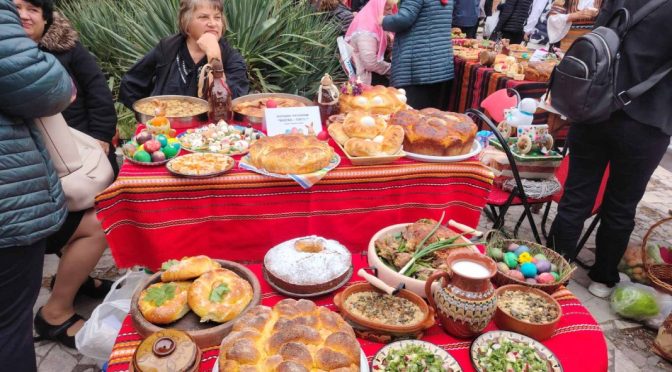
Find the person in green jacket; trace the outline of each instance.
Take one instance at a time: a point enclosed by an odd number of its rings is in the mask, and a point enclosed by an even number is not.
[[[58,230],[65,219],[67,213],[63,191],[39,132],[33,122],[34,118],[54,115],[62,111],[70,104],[73,84],[67,72],[54,57],[40,51],[36,43],[29,39],[22,27],[16,8],[11,0],[0,0],[0,305],[0,357],[1,369],[9,371],[37,371],[32,335],[33,308],[41,285],[45,241],[48,236]]]

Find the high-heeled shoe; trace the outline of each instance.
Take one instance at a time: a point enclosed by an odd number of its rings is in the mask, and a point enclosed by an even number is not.
[[[71,336],[67,334],[67,330],[79,320],[86,320],[77,313],[60,325],[52,325],[46,322],[41,314],[42,308],[40,308],[37,313],[34,320],[34,327],[38,336],[34,337],[34,341],[52,340],[57,341],[66,346],[71,348],[76,349],[75,336]]]
[[[77,292],[77,296],[81,295],[85,295],[91,298],[97,299],[101,299],[105,297],[110,290],[113,284],[113,282],[109,280],[101,279],[97,279],[102,283],[98,286],[96,286],[95,279],[89,276]],[[53,290],[56,278],[56,274],[51,278],[50,285],[50,289]]]

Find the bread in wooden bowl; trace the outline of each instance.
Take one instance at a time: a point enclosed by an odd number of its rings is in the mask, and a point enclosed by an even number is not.
[[[161,280],[165,282],[182,281],[196,278],[209,271],[221,268],[220,264],[208,257],[200,254],[199,256],[185,257],[178,261],[176,260],[170,260],[164,263],[162,266],[163,271],[161,275]]]
[[[404,150],[408,152],[433,156],[451,156],[462,155],[471,151],[477,128],[472,119],[463,114],[442,111],[432,108],[420,110],[403,110],[391,117],[391,124],[400,126],[404,129],[405,137],[403,144]]]
[[[303,174],[315,172],[329,165],[331,159],[334,153],[332,148],[325,142],[318,140],[315,136],[299,134],[282,134],[270,137],[263,137],[256,141],[250,148],[249,155],[250,163],[254,166],[272,173],[285,174]]]
[[[344,134],[351,138],[355,138],[372,139],[383,133],[387,126],[387,123],[385,119],[382,115],[372,115],[363,111],[355,111],[347,114],[342,127]]]
[[[236,322],[231,333],[221,341],[219,359],[219,371],[311,371],[318,370],[323,371],[356,372],[360,371],[360,347],[353,330],[340,316],[324,307],[318,307],[312,301],[287,299],[278,302],[273,308],[262,306],[253,308]]]
[[[245,309],[252,299],[253,295],[253,289],[249,282],[239,276],[234,272],[227,269],[221,268],[216,270],[207,272],[194,281],[188,292],[188,300],[189,306],[195,313],[201,317],[201,322],[212,321],[222,323],[230,320],[236,317]]]
[[[183,317],[190,310],[187,301],[187,297],[191,282],[174,282],[170,283],[156,283],[151,285],[142,291],[139,297],[138,306],[143,316],[149,321],[156,324],[169,324],[174,322]]]

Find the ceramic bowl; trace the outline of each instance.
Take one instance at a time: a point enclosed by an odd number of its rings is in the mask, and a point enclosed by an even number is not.
[[[541,297],[546,301],[556,307],[558,314],[555,318],[548,322],[544,323],[534,323],[519,319],[502,310],[499,302],[496,310],[494,319],[498,328],[515,332],[525,335],[540,341],[546,340],[551,337],[562,315],[562,309],[557,301],[544,291],[527,286],[519,285],[505,285],[497,289],[496,293],[498,298],[501,298],[502,294],[508,291],[515,291],[535,294]]]

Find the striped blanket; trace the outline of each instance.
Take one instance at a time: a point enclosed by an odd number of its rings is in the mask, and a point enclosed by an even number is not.
[[[607,370],[607,348],[604,336],[599,326],[589,312],[571,292],[562,287],[554,295],[561,305],[563,314],[553,337],[543,342],[559,359],[565,371],[583,371],[590,372]],[[141,336],[134,330],[130,316],[124,322],[114,345],[108,367],[108,372],[128,371],[132,355],[141,341]],[[474,371],[469,356],[469,350],[472,340],[454,338],[446,333],[436,324],[426,332],[423,339],[438,345],[450,353],[458,362],[464,371]],[[254,272],[261,282],[262,305],[272,306],[285,297],[276,292],[263,280],[261,264],[247,266]],[[201,372],[211,372],[219,353],[217,344],[203,350],[200,367]],[[383,348],[383,344],[359,339],[360,344],[370,363],[377,350]],[[319,305],[326,306],[330,309],[336,311],[332,296],[326,295],[313,300]],[[354,272],[367,265],[365,257],[358,255],[353,255]],[[485,331],[497,329],[492,321]],[[354,275],[351,282],[358,282]]]
[[[117,181],[97,197],[96,208],[115,261],[120,268],[140,265],[156,270],[165,260],[200,254],[237,261],[260,261],[268,249],[279,243],[296,237],[314,234],[337,240],[354,252],[364,249],[375,232],[389,225],[415,221],[421,218],[439,218],[444,210],[448,218],[476,227],[494,177],[489,169],[476,160],[453,163],[421,163],[402,158],[391,164],[372,166],[353,166],[340,150],[336,149],[342,159],[341,164],[308,190],[304,189],[291,179],[273,178],[237,168],[219,177],[203,179],[178,178],[169,174],[165,167],[147,167],[124,163]]]

